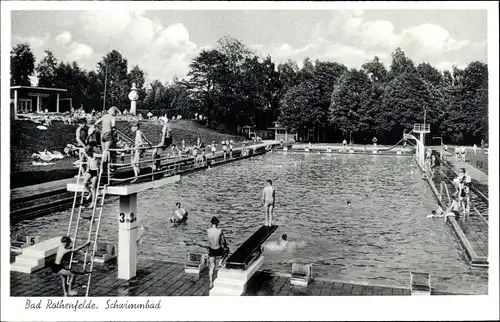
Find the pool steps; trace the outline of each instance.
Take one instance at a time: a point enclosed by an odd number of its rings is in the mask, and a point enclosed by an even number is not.
[[[45,267],[52,262],[54,258],[60,243],[61,236],[58,237],[55,237],[36,244],[23,249],[23,253],[15,258],[15,262],[11,264],[11,271],[12,271],[30,274],[39,270]]]

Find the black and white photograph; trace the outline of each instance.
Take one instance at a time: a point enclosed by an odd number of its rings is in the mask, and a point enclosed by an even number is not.
[[[2,221],[2,298],[13,302],[2,303],[2,320],[76,320],[205,319],[438,320],[498,318],[498,198],[498,123],[498,3],[362,3],[294,2],[45,1],[2,1],[1,189]]]

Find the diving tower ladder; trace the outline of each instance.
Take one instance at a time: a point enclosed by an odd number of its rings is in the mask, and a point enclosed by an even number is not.
[[[96,195],[95,200],[90,217],[83,218],[82,214],[83,210],[84,195],[86,192],[86,187],[81,183],[83,172],[82,167],[84,163],[82,158],[76,183],[71,183],[67,184],[67,190],[75,193],[68,231],[68,236],[73,238],[75,243],[79,233],[81,220],[90,220],[88,231],[85,235],[87,245],[82,249],[85,249],[85,256],[83,262],[83,273],[88,274],[86,296],[88,296],[90,288],[92,273],[94,266],[96,252],[105,200],[108,195],[119,196],[118,233],[118,250],[117,254],[118,272],[118,279],[130,280],[136,276],[137,250],[137,240],[139,227],[138,223],[137,204],[137,197],[138,193],[150,189],[158,188],[168,184],[181,180],[179,175],[158,178],[150,181],[131,183],[114,183],[109,180],[109,162],[107,169],[103,169],[103,163],[101,162],[98,178]],[[102,183],[105,171],[108,175],[108,179],[104,185]],[[76,226],[72,229],[73,221],[76,221]],[[73,243],[73,250],[78,248]],[[70,265],[73,265],[73,258],[71,258]]]
[[[98,175],[95,201],[93,195],[91,201],[92,205],[90,217],[83,217],[85,195],[87,191],[82,183],[82,189],[75,189],[73,204],[71,212],[70,221],[68,227],[67,236],[71,238],[73,242],[72,247],[72,252],[70,257],[69,268],[71,271],[73,264],[74,251],[78,248],[76,245],[80,229],[80,224],[81,220],[90,220],[88,231],[83,235],[86,236],[85,243],[89,243],[82,249],[85,249],[85,253],[81,273],[85,274],[87,278],[86,293],[87,297],[89,294],[90,286],[96,253],[102,216],[106,195],[106,191],[107,185],[101,186],[103,170],[102,161],[101,163]],[[78,186],[83,175],[84,175],[82,167],[84,162],[83,161],[82,154],[80,154],[80,163],[77,181]],[[76,208],[78,208],[75,228],[72,229]],[[99,212],[96,219],[96,210]]]

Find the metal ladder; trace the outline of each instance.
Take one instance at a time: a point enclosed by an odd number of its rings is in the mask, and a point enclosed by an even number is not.
[[[85,242],[90,244],[84,247],[85,253],[82,270],[88,277],[86,291],[86,296],[89,295],[90,286],[94,262],[101,222],[107,190],[107,184],[101,186],[101,182],[103,171],[103,165],[101,161],[98,177],[95,201],[92,208],[92,214],[90,218],[82,218],[84,196],[86,191],[84,187],[79,191],[81,189],[76,189],[68,230],[68,237],[71,233],[72,223],[76,208],[78,205],[78,213],[76,221],[76,226],[74,229],[72,251],[76,249],[76,242],[80,228],[80,223],[81,219],[86,220],[90,220],[90,224]],[[77,182],[78,185],[82,174],[83,156],[81,153],[80,158],[80,167]],[[74,253],[72,252],[70,258],[69,269],[71,270],[73,263],[73,259]],[[76,201],[80,192],[80,203],[77,205]],[[99,213],[96,221],[96,211],[99,207]],[[97,220],[97,226],[93,226]],[[87,264],[91,265],[87,270]],[[90,246],[93,249],[90,251]]]

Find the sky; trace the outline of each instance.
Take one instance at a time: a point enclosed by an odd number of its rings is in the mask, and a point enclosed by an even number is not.
[[[127,11],[119,9],[111,11],[12,11],[11,46],[24,41],[30,44],[38,62],[43,58],[45,49],[51,50],[59,61],[74,61],[87,70],[93,69],[110,48],[118,50],[128,59],[129,69],[138,64],[145,72],[149,81],[157,79],[167,83],[175,76],[183,79],[189,70],[189,63],[201,50],[216,48],[218,39],[224,36],[236,37],[257,54],[263,56],[270,54],[274,61],[280,63],[289,59],[296,60],[300,67],[304,58],[334,61],[345,64],[348,68],[360,68],[363,63],[378,56],[388,69],[390,64],[392,52],[399,46],[415,63],[428,62],[441,70],[448,69],[455,65],[462,69],[469,63],[476,60],[487,62],[487,10],[328,10],[294,11],[177,11],[168,10],[148,11]]]

